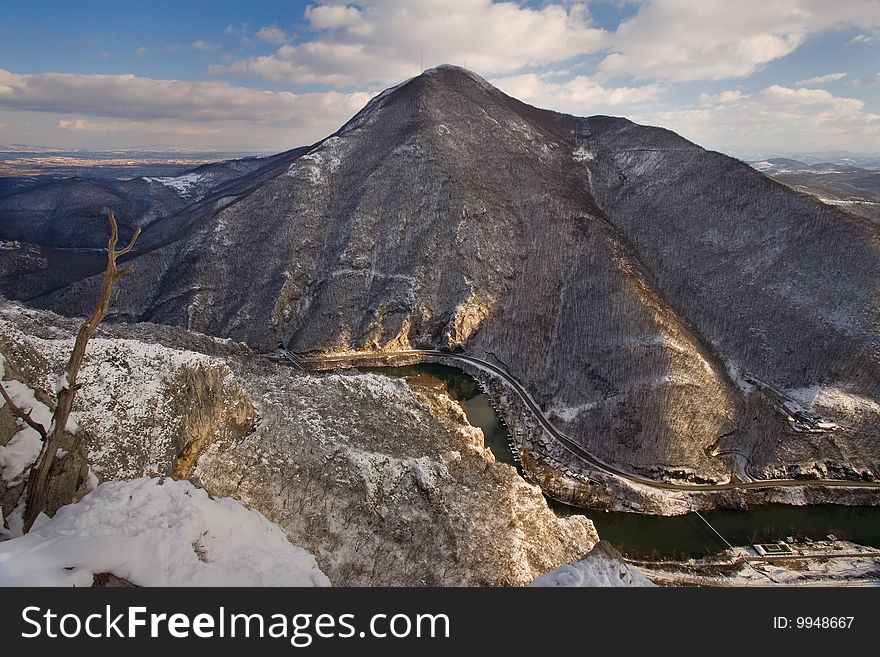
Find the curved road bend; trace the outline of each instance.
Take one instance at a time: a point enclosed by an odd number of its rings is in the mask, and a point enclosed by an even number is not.
[[[665,490],[690,492],[735,490],[740,489],[757,489],[775,487],[796,487],[811,486],[857,488],[880,488],[880,482],[871,482],[833,479],[807,480],[786,479],[754,480],[747,482],[731,482],[719,484],[679,484],[659,481],[624,471],[599,459],[554,426],[521,384],[507,372],[491,363],[468,355],[434,350],[409,350],[389,352],[365,352],[315,357],[300,357],[303,363],[315,362],[325,364],[363,360],[374,360],[387,357],[428,356],[461,361],[490,372],[499,378],[521,398],[547,433],[574,454],[594,468],[637,484]]]

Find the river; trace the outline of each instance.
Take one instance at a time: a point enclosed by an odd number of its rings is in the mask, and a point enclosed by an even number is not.
[[[771,504],[744,511],[709,511],[702,514],[732,545],[743,545],[756,541],[775,541],[791,536],[798,538],[823,538],[829,534],[861,544],[880,548],[880,507],[857,507],[837,505],[795,506]],[[695,513],[668,517],[627,513],[584,510],[548,500],[552,509],[559,515],[582,514],[593,521],[600,535],[630,557],[697,557],[721,551],[727,547]],[[359,370],[444,383],[451,396],[460,402],[471,424],[483,430],[486,444],[499,461],[516,466],[508,446],[507,433],[478,384],[471,376],[456,368],[439,364],[427,363],[397,367],[363,368]]]

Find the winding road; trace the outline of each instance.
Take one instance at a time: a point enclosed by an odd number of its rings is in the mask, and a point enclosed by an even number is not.
[[[691,492],[707,492],[746,489],[755,489],[785,487],[805,487],[809,486],[855,488],[880,488],[880,482],[828,479],[814,479],[808,480],[788,479],[754,480],[746,482],[730,482],[718,484],[682,484],[659,481],[624,471],[599,459],[558,429],[544,414],[540,407],[518,380],[503,369],[487,361],[466,354],[446,352],[435,350],[403,350],[390,352],[360,352],[291,358],[295,364],[307,366],[315,364],[325,366],[337,363],[354,363],[358,361],[374,361],[386,358],[414,357],[423,358],[441,358],[448,361],[456,361],[469,364],[498,378],[519,396],[545,431],[564,447],[594,469],[639,485],[670,491]]]

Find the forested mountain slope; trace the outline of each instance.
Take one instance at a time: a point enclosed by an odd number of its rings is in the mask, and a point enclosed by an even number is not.
[[[880,420],[880,324],[877,281],[880,265],[878,228],[792,191],[736,160],[703,149],[670,132],[611,117],[578,118],[533,108],[505,95],[474,74],[455,67],[439,67],[380,94],[337,133],[307,150],[292,152],[260,172],[211,191],[179,213],[148,225],[115,313],[118,319],[162,322],[245,341],[258,350],[272,350],[280,340],[295,351],[459,346],[505,364],[576,439],[602,458],[646,473],[723,480],[743,464],[730,455],[738,452],[759,475],[794,462],[834,463],[878,475],[876,442]],[[771,402],[745,381],[752,375],[811,403],[845,427],[829,438],[795,433]],[[85,313],[100,281],[92,276],[32,299],[30,303],[69,314]]]

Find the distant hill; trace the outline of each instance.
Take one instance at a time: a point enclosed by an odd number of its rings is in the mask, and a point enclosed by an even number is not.
[[[880,171],[862,168],[844,163],[819,163],[811,164],[784,158],[771,158],[750,163],[753,167],[796,190],[813,195],[824,203],[835,206],[849,213],[880,223]]]

